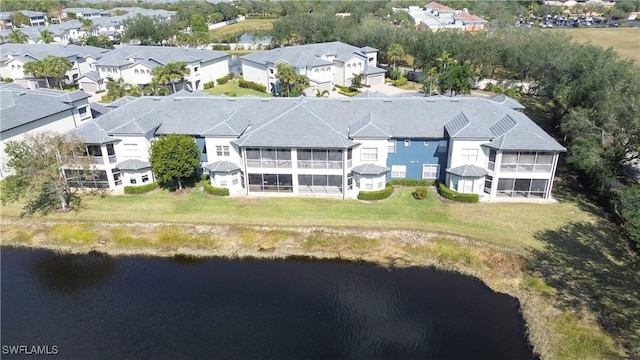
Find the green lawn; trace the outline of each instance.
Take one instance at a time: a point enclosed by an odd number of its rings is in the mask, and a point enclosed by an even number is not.
[[[273,25],[274,19],[248,19],[243,21],[233,24],[216,29],[212,30],[211,32],[214,38],[232,34],[254,33],[257,32],[268,32],[273,29]]]
[[[232,80],[222,85],[217,85],[213,88],[205,90],[202,90],[212,95],[218,96],[229,92],[234,93],[238,96],[244,96],[248,95],[262,97],[272,97],[272,94],[268,93],[264,93],[254,90],[250,89],[242,88],[238,85],[238,79],[232,79]]]

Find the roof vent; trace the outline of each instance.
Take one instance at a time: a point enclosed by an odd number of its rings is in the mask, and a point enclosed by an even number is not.
[[[435,103],[436,101],[436,99],[429,98],[425,100],[428,102]]]
[[[262,99],[261,102],[266,103],[270,102],[270,100],[268,99]]]
[[[450,99],[450,102],[460,102],[460,100],[458,99]]]
[[[152,101],[156,101],[157,102],[162,100],[159,98],[152,98]]]
[[[174,101],[182,101],[182,98],[174,98]]]
[[[394,101],[390,99],[386,99],[384,100],[383,101],[383,102],[387,103],[391,103]]]
[[[341,102],[346,103],[351,102],[351,100],[349,99],[345,99],[347,100],[341,100]]]

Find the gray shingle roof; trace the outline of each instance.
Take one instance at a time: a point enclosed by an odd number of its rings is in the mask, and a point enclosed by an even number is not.
[[[135,63],[142,63],[151,67],[159,65],[164,65],[171,62],[185,61],[186,62],[207,62],[218,59],[223,60],[231,55],[218,51],[189,48],[175,47],[147,46],[123,46],[111,51],[96,63],[97,66],[122,66],[133,63],[128,59],[133,58]]]
[[[365,163],[367,164],[358,165],[351,170],[355,173],[363,175],[380,175],[382,174],[390,171],[390,169],[384,166],[382,166],[370,163]]]
[[[359,138],[410,138],[441,139],[446,138],[445,131],[466,138],[472,137],[486,140],[485,146],[508,150],[549,151],[566,151],[563,147],[541,129],[525,115],[486,98],[473,97],[385,98],[352,98],[348,99],[332,98],[245,98],[199,97],[146,97],[136,98],[95,120],[109,135],[145,133],[157,125],[156,135],[178,133],[211,137],[235,137],[234,143],[243,146],[345,148],[354,146]],[[499,130],[512,123],[511,129],[503,133]]]
[[[133,171],[151,168],[151,164],[148,162],[137,159],[128,159],[117,164],[116,167],[121,170],[128,170]]]
[[[98,72],[96,71],[91,71],[89,72],[88,72],[79,77],[78,80],[85,77],[94,81],[94,82],[98,82],[101,78]]]
[[[312,44],[296,46],[282,47],[263,52],[256,52],[241,57],[241,59],[263,64],[275,64],[279,61],[284,61],[295,67],[306,66],[310,66],[331,65],[333,62],[324,58],[327,56],[335,55],[337,61],[343,62],[356,55],[365,58],[367,57],[360,48],[345,43],[337,42],[333,42]]]
[[[242,169],[240,167],[240,166],[232,162],[224,160],[206,164],[203,167],[208,170],[212,172],[222,172],[226,173]]]
[[[374,66],[366,65],[364,69],[364,73],[365,75],[382,74],[386,73],[386,70],[379,68]]]
[[[98,59],[110,50],[89,46],[66,45],[56,44],[3,44],[0,48],[0,61],[5,61],[9,60],[9,56],[25,56],[33,60],[40,60],[49,55],[71,58],[75,61],[75,58],[84,58],[89,56]]]
[[[509,108],[514,109],[524,109],[525,107],[520,103],[514,99],[503,94],[499,94],[488,99],[490,99],[490,100],[501,104]]]
[[[71,136],[75,136],[83,140],[84,143],[89,144],[104,144],[119,141],[119,139],[108,135],[104,129],[94,120],[90,122],[83,124],[77,128],[71,130],[64,134]]]
[[[29,90],[3,86],[0,90],[0,131],[5,131],[54,114],[69,110],[74,108],[72,102],[89,97],[89,95],[81,91],[68,92],[49,89],[41,89]]]
[[[457,175],[463,177],[470,177],[475,178],[482,177],[488,174],[486,170],[480,167],[473,165],[464,165],[453,168],[446,169],[446,172]]]

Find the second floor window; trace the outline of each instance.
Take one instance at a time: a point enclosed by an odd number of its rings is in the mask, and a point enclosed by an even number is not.
[[[216,146],[216,152],[217,156],[228,156],[230,155],[229,146]]]
[[[377,148],[362,148],[361,153],[361,160],[364,161],[377,161]]]
[[[462,160],[465,161],[477,161],[478,157],[478,149],[462,149]]]

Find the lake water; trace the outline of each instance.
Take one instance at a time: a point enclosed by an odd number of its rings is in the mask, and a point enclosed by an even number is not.
[[[514,298],[494,293],[479,281],[453,273],[416,268],[390,270],[367,264],[299,260],[277,261],[134,257],[112,257],[98,254],[80,255],[61,255],[46,251],[3,247],[1,255],[1,327],[3,359],[17,359],[21,356],[5,354],[8,345],[55,346],[61,359],[448,359],[530,359],[534,357],[524,334],[524,323]]]

